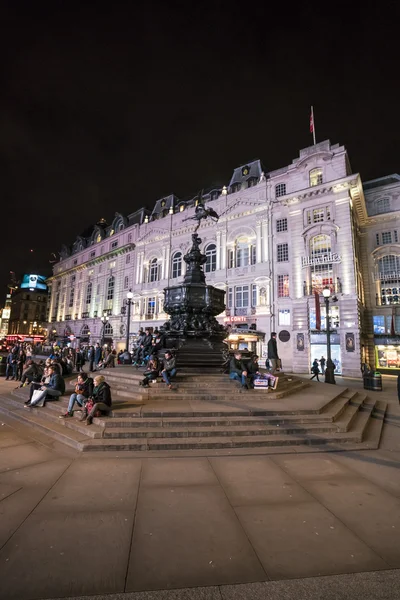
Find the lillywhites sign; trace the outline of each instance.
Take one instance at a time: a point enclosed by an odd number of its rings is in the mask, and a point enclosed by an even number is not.
[[[328,252],[330,253],[323,254],[316,256],[305,256],[301,257],[302,264],[302,268],[323,264],[340,263],[341,261],[341,255],[336,253]]]

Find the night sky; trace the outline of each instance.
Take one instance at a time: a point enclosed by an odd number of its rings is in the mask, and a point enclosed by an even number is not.
[[[354,173],[359,171],[365,180],[400,171],[399,80],[398,22],[393,12],[397,3],[362,3],[358,11],[336,3],[300,4],[294,13],[287,3],[255,2],[144,2],[135,9],[132,2],[23,2],[16,0],[1,3],[0,46],[0,198],[3,225],[0,270],[0,307],[3,303],[10,271],[51,274],[50,255],[101,217],[111,220],[115,212],[129,213],[142,206],[152,207],[156,199],[173,192],[183,199],[212,184],[227,185],[234,168],[259,157],[267,171],[288,165],[298,154],[299,149],[312,144],[309,123],[310,104],[314,105],[317,141],[328,139],[346,145]]]

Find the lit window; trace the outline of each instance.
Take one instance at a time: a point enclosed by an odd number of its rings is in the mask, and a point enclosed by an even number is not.
[[[382,244],[391,244],[392,242],[392,235],[390,231],[388,232],[382,232]]]
[[[287,218],[282,218],[284,219],[278,219],[276,222],[276,230],[278,233],[281,232],[287,231]]]
[[[235,289],[235,304],[236,308],[245,308],[249,307],[249,287],[248,285],[244,285],[242,286],[236,286]]]
[[[374,315],[373,318],[373,328],[374,334],[384,334],[386,333],[385,328],[385,319],[384,315]]]
[[[111,269],[115,268],[116,264],[116,261],[111,261],[109,264],[109,268]]]
[[[96,237],[96,242],[99,243],[102,239],[101,234],[98,234],[97,239]]]
[[[185,207],[184,206],[182,203],[179,208],[179,211],[182,212],[183,212]]]
[[[181,276],[182,272],[182,253],[180,252],[176,252],[173,257],[172,262],[172,278],[176,278]]]
[[[110,238],[112,235],[114,235],[115,231],[114,229],[111,229],[109,233]]]
[[[284,274],[282,275],[278,275],[278,297],[289,297],[289,276],[288,274]]]
[[[325,221],[324,220],[324,212],[325,212],[323,208],[318,208],[313,210],[313,223],[317,223]]]
[[[278,320],[278,324],[281,326],[289,326],[290,324],[290,309],[279,309]]]
[[[156,298],[154,297],[151,297],[147,298],[147,317],[150,318],[154,316],[155,314]]]
[[[209,244],[206,249],[205,252],[206,258],[207,256],[207,261],[205,265],[205,272],[212,272],[216,270],[216,245],[214,244]]]
[[[313,291],[318,291],[322,293],[323,288],[327,286],[331,286],[333,282],[333,268],[332,263],[324,263],[311,265],[311,278]],[[320,234],[310,239],[310,256],[313,258],[323,257],[327,255],[331,252],[331,239],[329,235]]]
[[[286,262],[289,260],[288,251],[288,245],[289,244],[286,243],[282,244],[278,244],[277,247],[277,262]]]
[[[286,184],[284,183],[280,183],[282,184],[277,184],[275,187],[275,197],[277,198],[286,195]]]
[[[310,186],[315,186],[319,185],[323,183],[323,175],[322,168],[315,168],[310,171],[309,176],[309,180]]]

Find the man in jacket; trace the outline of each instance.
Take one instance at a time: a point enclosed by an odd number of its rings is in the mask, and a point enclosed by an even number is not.
[[[75,402],[84,409],[84,405],[87,400],[92,396],[93,392],[94,383],[92,378],[88,377],[86,373],[80,373],[78,376],[75,391],[70,397],[67,412],[64,414],[59,416],[59,418],[66,418],[73,417],[73,409]]]
[[[50,379],[49,383],[45,384],[39,389],[44,393],[32,400],[27,404],[24,405],[25,408],[33,407],[37,406],[42,407],[44,406],[46,400],[53,399],[57,399],[65,393],[65,382],[63,378],[57,371],[55,366],[51,365],[49,368]]]
[[[11,376],[11,380],[15,380],[16,379],[17,369],[17,355],[15,351],[10,350],[6,360],[6,381],[9,380],[10,376]]]
[[[163,361],[163,368],[161,372],[161,375],[164,381],[168,386],[169,389],[172,389],[171,378],[175,376],[177,372],[176,367],[176,362],[175,358],[170,351],[165,351],[165,357]]]
[[[240,352],[236,352],[230,360],[230,369],[229,380],[238,380],[242,385],[242,389],[249,389],[246,382],[247,374],[247,370],[245,365],[242,360],[242,356]]]
[[[268,358],[271,364],[271,373],[274,374],[278,368],[279,362],[280,360],[278,355],[277,344],[276,336],[277,336],[276,332],[272,332],[270,340],[268,342]]]

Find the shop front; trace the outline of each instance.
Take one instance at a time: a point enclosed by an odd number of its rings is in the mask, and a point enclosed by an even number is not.
[[[320,361],[321,357],[327,358],[327,334],[322,332],[320,333],[311,333],[310,338],[310,367],[315,358]],[[340,337],[338,333],[333,333],[330,335],[331,347],[331,357],[335,367],[335,374],[342,374],[342,369],[341,351],[340,342]]]
[[[375,352],[375,369],[376,369],[382,372],[397,374],[400,368],[400,337],[396,336],[378,336],[374,338]]]
[[[246,353],[246,351],[261,356],[261,348],[265,337],[265,333],[256,330],[256,320],[240,316],[233,316],[224,318],[224,323],[228,330],[228,336],[226,339],[230,351],[240,351]]]

